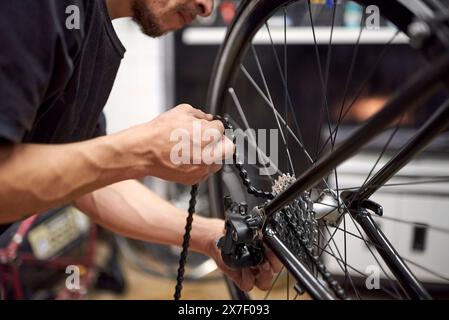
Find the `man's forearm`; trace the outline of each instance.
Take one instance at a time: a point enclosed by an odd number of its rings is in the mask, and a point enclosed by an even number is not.
[[[41,212],[52,207],[71,201],[82,195],[112,183],[131,178],[137,177],[145,171],[144,164],[140,160],[134,159],[129,146],[125,145],[127,140],[120,135],[113,135],[78,143],[55,145],[21,144],[0,146],[0,223],[10,222],[19,219],[36,212]]]
[[[14,221],[33,213],[38,213],[48,209],[71,201],[83,195],[118,181],[139,178],[147,175],[185,184],[195,184],[204,179],[210,174],[219,170],[221,166],[217,164],[212,165],[205,163],[193,164],[192,153],[189,152],[191,163],[175,163],[171,157],[173,149],[179,145],[179,141],[172,139],[172,134],[177,130],[186,130],[192,138],[194,125],[198,120],[202,131],[200,136],[212,129],[223,135],[224,129],[223,124],[217,120],[213,121],[212,115],[208,115],[188,105],[180,105],[166,112],[149,122],[128,129],[116,134],[78,143],[58,145],[19,144],[15,145],[0,145],[0,223]],[[220,143],[225,147],[216,149],[228,151],[219,155],[223,157],[232,156],[234,144],[224,136]],[[195,141],[195,144],[187,143],[188,148],[193,147],[203,149],[207,148],[207,141]]]
[[[79,199],[75,203],[80,210],[86,213],[98,223],[119,234],[137,239],[160,244],[181,245],[184,233],[187,211],[176,207],[156,195],[137,181],[133,180],[120,182],[96,191]],[[190,249],[205,254],[210,253],[210,245],[221,236],[224,226],[223,220],[209,219],[199,216],[195,216],[191,236]]]

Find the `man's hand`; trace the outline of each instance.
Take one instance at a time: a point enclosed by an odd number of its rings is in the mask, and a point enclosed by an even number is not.
[[[211,238],[207,255],[214,259],[218,267],[243,291],[251,291],[255,286],[262,290],[269,290],[276,274],[280,272],[282,268],[282,263],[278,260],[270,249],[266,247],[266,256],[264,262],[256,267],[237,269],[231,269],[225,265],[222,259],[220,250],[216,247],[216,241],[223,235],[223,231],[219,231],[214,238]]]
[[[149,123],[135,127],[126,131],[129,139],[133,139],[137,142],[134,146],[134,152],[144,156],[150,162],[148,168],[148,175],[155,176],[165,180],[191,185],[204,180],[212,173],[216,172],[221,168],[223,160],[232,156],[234,152],[234,144],[224,134],[224,128],[221,121],[213,120],[212,115],[205,113],[186,104],[182,104],[164,113]],[[207,159],[203,156],[207,154]]]

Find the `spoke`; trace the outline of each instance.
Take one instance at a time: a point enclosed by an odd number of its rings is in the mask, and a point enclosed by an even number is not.
[[[273,100],[270,93],[266,79],[259,60],[258,57],[257,53],[253,45],[252,47],[252,51],[254,55],[259,72],[264,84],[266,92],[271,103],[273,113],[279,130],[281,134],[281,137],[283,141],[286,151],[290,167],[294,176],[296,176],[289,148],[288,148],[285,136],[279,120],[278,114],[279,113],[275,111],[276,109]]]
[[[369,179],[372,175],[375,169],[382,158],[384,154],[388,148],[392,140],[398,131],[400,127],[400,124],[403,118],[403,115],[402,115],[395,128],[391,134],[390,135],[386,143],[377,159],[361,187],[362,188],[365,186]]]
[[[272,106],[273,104],[274,106],[273,102],[264,73],[262,68],[261,63],[254,45],[251,45],[251,51],[252,53],[257,66],[258,71],[263,83],[266,93],[267,96]]]
[[[229,92],[232,98],[242,120],[246,130],[247,130],[249,137],[255,145],[257,144],[256,139],[253,133],[250,129],[251,128],[248,121],[244,111],[238,98],[233,88],[229,88],[228,92]]]
[[[313,245],[317,247],[317,248],[323,251],[323,253],[327,254],[334,258],[335,259],[340,262],[345,262],[340,258],[336,256],[336,255],[329,251],[324,248],[319,247],[315,244]],[[349,264],[347,264],[348,268],[352,270],[360,275],[364,277],[366,277],[366,274],[359,270],[353,266]]]
[[[448,282],[449,282],[449,277],[443,275],[437,272],[426,267],[411,260],[400,255],[399,256],[400,258],[409,263],[439,278]],[[362,241],[366,241],[369,245],[376,247],[376,248],[381,250],[385,250],[384,248],[375,244],[368,240],[366,240],[359,236],[353,233],[349,232],[347,232],[347,234]],[[343,231],[342,229],[337,227],[338,230]]]
[[[449,277],[447,277],[430,269],[415,262],[407,258],[403,257],[401,257],[403,260],[413,265],[418,268],[423,270],[434,276],[446,281],[449,282]]]
[[[343,224],[345,232],[344,235],[344,256],[345,268],[345,272],[347,272],[347,243],[346,226],[346,215],[343,215]],[[347,278],[345,275],[345,285],[347,285]]]
[[[287,64],[288,60],[287,41],[287,9],[285,6],[283,9],[284,36],[284,77],[286,85],[284,88],[284,113],[285,119],[287,123],[289,122],[288,113],[288,81]],[[289,143],[288,145],[289,140],[287,136],[286,142],[287,150]]]
[[[312,203],[319,204],[335,209],[339,208],[341,206],[336,206],[329,204],[316,201]]]
[[[240,67],[243,73],[254,87],[263,99],[273,111],[276,114],[277,118],[281,121],[288,131],[298,144],[306,156],[309,161],[313,166],[314,162],[314,161],[301,142],[296,136],[283,118],[279,113],[274,107],[272,103],[268,99],[255,81],[243,65],[240,66]],[[331,189],[327,182],[325,178],[322,178],[323,183],[325,184],[327,188]]]
[[[308,159],[311,163],[313,163],[313,159],[312,158],[305,148],[303,144],[280,114],[279,113],[274,107],[272,103],[268,99],[260,88],[255,81],[251,76],[243,65],[242,64],[241,69],[243,73],[254,87],[259,94],[266,103],[276,114],[278,118],[283,124],[287,130],[297,143]]]
[[[295,111],[293,105],[291,97],[289,93],[286,78],[284,78],[279,58],[277,53],[275,47],[270,29],[268,23],[265,23],[265,26],[268,33],[272,50],[276,63],[277,68],[284,88],[287,96],[288,106],[293,116],[292,117],[294,121],[295,127],[302,142],[303,141],[304,141],[299,124],[298,123]]]
[[[394,282],[384,268],[379,261],[379,260],[372,250],[370,246],[368,245],[368,241],[364,238],[362,233],[351,215],[349,215],[355,227],[363,240],[364,243],[366,247],[369,251],[372,256],[375,260],[378,265],[384,274],[388,279],[392,285],[393,290],[395,291],[398,296],[401,296]],[[400,288],[400,289],[404,290],[401,285]]]
[[[354,233],[349,231],[345,231],[342,229],[338,227],[333,227],[339,231],[342,231],[347,233],[347,235],[349,235],[362,241],[364,241],[370,245],[376,247],[377,249],[384,250],[383,247],[379,246],[375,244],[369,240],[367,240],[358,235],[354,234]]]
[[[336,0],[333,0],[332,22],[331,26],[330,39],[329,39],[327,55],[326,68],[324,81],[324,92],[323,92],[326,98],[326,104],[325,102],[326,110],[327,120],[329,132],[329,136],[331,137],[332,151],[335,145],[335,139],[332,139],[332,131],[330,117],[329,108],[327,100],[327,96],[329,77],[330,68],[331,62],[332,48],[332,44],[333,34],[335,22],[335,17],[337,5],[336,4]]]
[[[279,113],[274,107],[272,103],[268,99],[260,88],[243,65],[240,65],[241,69],[243,73],[258,92],[264,100],[268,105],[275,113],[277,117],[284,125],[287,129],[287,130],[292,136],[298,144],[306,156],[309,161],[313,166],[314,162],[314,161],[301,142],[296,136],[283,118]],[[327,188],[331,189],[325,178],[322,178],[323,183],[325,184]]]
[[[378,157],[370,171],[368,175],[364,181],[362,185],[356,193],[351,197],[351,201],[357,198],[362,190],[363,190],[373,173],[378,164],[382,158],[384,154],[388,148],[392,140],[396,134],[400,127],[400,124],[403,118],[403,116],[401,116],[395,128],[389,137],[381,152]]]
[[[375,216],[376,220],[378,218],[384,220],[394,221],[395,222],[407,224],[415,226],[422,226],[426,228],[427,229],[436,231],[449,234],[449,229],[447,228],[439,227],[434,225],[430,225],[417,222],[407,221],[402,219],[394,218],[383,216]]]
[[[258,148],[258,146],[248,139],[248,138],[245,134],[244,139],[247,141],[248,145],[257,150],[264,160],[268,161],[271,167],[272,166],[276,169],[277,173],[278,174],[282,174],[282,173],[277,167],[263,151]],[[241,129],[241,128],[237,123],[230,115],[226,114],[228,118],[228,120],[234,128],[236,128]],[[265,176],[272,181],[274,181],[273,177],[270,175]],[[253,177],[253,178],[258,179],[263,179],[258,175]],[[262,165],[266,168],[266,167],[263,163]],[[251,165],[254,166],[256,165]]]
[[[337,129],[346,117],[361,95],[365,89],[368,82],[371,79],[385,55],[390,47],[390,45],[395,39],[399,33],[399,29],[385,45],[382,50],[372,69],[370,71],[367,76],[362,82],[357,91],[354,97],[346,110],[345,110],[340,122],[338,122],[336,127]],[[329,143],[330,137],[328,137],[319,151],[317,159],[325,149],[328,143]],[[334,129],[333,134],[338,130]]]
[[[334,140],[333,142],[331,138],[332,147],[332,151],[334,149],[335,143],[337,139],[338,129],[346,102],[349,86],[352,81],[352,76],[353,78],[355,64],[359,50],[360,40],[362,36],[364,19],[364,14],[361,15],[360,22],[360,29],[355,46],[354,47],[352,55],[351,62],[349,69],[348,75],[346,78],[345,88],[343,92],[343,97],[338,118],[337,124],[335,128]],[[345,232],[344,237],[344,251],[345,269],[346,274],[347,272],[347,265],[346,267],[347,259],[347,237]],[[337,188],[337,195],[341,194],[338,182],[337,168],[335,168],[335,185]],[[346,215],[343,215],[343,227],[346,232]],[[338,207],[342,206],[340,205],[340,197],[337,198],[338,203]],[[345,275],[345,288],[347,285],[347,278]],[[332,131],[329,137],[329,139],[332,135]]]
[[[229,88],[229,92],[239,113],[249,137],[247,138],[251,141],[247,141],[252,144],[259,156],[263,159],[263,163],[262,164],[265,169],[268,170],[266,163],[269,162],[271,166],[275,169],[277,173],[281,173],[279,169],[277,167],[260,148],[259,148],[250,126],[249,125],[247,118],[238,98],[233,88]],[[271,177],[271,175],[267,174],[266,175]]]
[[[267,300],[268,297],[272,291],[275,285],[280,277],[281,273],[284,271],[285,267],[283,266],[281,270],[276,276],[271,285],[271,286],[267,292],[264,298],[264,300]]]
[[[383,287],[380,287],[380,289],[392,297],[399,300],[400,298],[401,300],[401,296],[393,293],[387,289]],[[350,265],[347,265],[349,269],[353,270],[355,272],[364,277],[367,275],[354,267]],[[343,261],[332,253],[326,250],[323,250],[324,252],[325,253],[337,260],[342,262]]]
[[[351,215],[349,215],[355,227],[358,231],[361,237],[360,237],[364,242],[366,246],[377,263],[385,275],[389,280],[391,282],[395,292],[400,296],[400,295],[395,286],[393,281],[389,275],[386,272],[380,263],[378,259],[374,253],[369,246],[369,241],[366,240],[363,236],[356,223],[353,219]],[[337,230],[343,231],[346,234],[353,235],[353,234],[347,231],[337,227],[335,227],[335,230],[325,247],[327,247],[335,236]],[[345,206],[344,203],[343,206]]]
[[[339,266],[343,269],[340,264],[339,262],[344,262],[344,260],[336,256],[333,252],[332,248],[330,247],[331,252],[328,251],[321,247],[316,243],[313,244],[313,245],[323,252],[321,253],[326,253],[330,255],[336,259]],[[366,274],[358,270],[354,267],[346,263],[346,266],[350,268],[356,272],[360,274],[364,277],[366,277]],[[294,237],[298,238],[298,234],[294,233]],[[270,289],[270,293],[274,286],[274,282]],[[279,274],[274,281],[275,282],[277,281]],[[336,245],[336,247],[338,251],[338,247]],[[265,298],[269,295],[267,294]],[[354,286],[354,290],[356,290],[355,288]]]
[[[312,244],[316,247],[324,253],[325,253],[333,257],[337,262],[341,268],[340,264],[338,262],[342,262],[345,263],[345,261],[340,257],[339,257],[333,253],[332,247],[329,246],[330,251],[327,250],[316,243]],[[384,288],[380,288],[387,293],[396,298],[399,298],[401,295],[398,293],[393,281],[388,275],[380,264],[377,258],[371,250],[370,251],[371,253],[376,260],[379,266],[384,273],[387,278],[390,279],[391,285],[392,283],[392,288],[397,292],[397,296],[393,294],[388,292],[389,291]],[[366,277],[366,274],[360,271],[356,268],[350,264],[346,263],[347,268],[348,268],[363,276],[364,277]],[[278,279],[280,272],[274,281],[269,291],[270,293],[273,288],[275,283]],[[297,239],[298,236],[295,232],[294,235]],[[265,296],[265,300],[268,297],[269,293]],[[362,238],[365,242],[366,243],[368,242]],[[335,243],[336,247],[338,251],[338,248]],[[370,249],[368,245],[368,249]]]
[[[323,248],[325,249],[329,246],[337,231],[338,230],[335,230],[330,237],[329,240],[327,240]],[[317,257],[320,258],[321,258],[321,256],[324,252],[324,251]]]
[[[408,182],[398,183],[392,183],[380,185],[370,185],[370,187],[386,187],[407,186],[411,186],[423,184],[445,183],[449,182],[449,177],[445,176],[437,179],[425,180],[420,180]],[[347,191],[360,189],[360,186],[356,187],[354,187],[340,188],[340,191]]]
[[[308,156],[309,160],[309,161],[313,161],[309,154],[307,152],[301,145],[299,140],[296,140],[306,155]],[[237,128],[238,126],[234,120],[230,117],[229,118],[230,123]],[[331,189],[327,182],[325,178],[322,178],[323,183],[325,184],[328,189]],[[249,78],[247,79],[252,79],[253,84],[256,88],[260,90],[260,88],[258,86],[254,81],[248,74]],[[286,127],[289,131],[293,137],[296,137],[287,124]],[[277,114],[282,122],[285,123],[285,121],[279,113],[277,113]],[[246,69],[242,66],[241,65],[242,70],[246,75],[247,73]],[[264,100],[269,104],[270,106],[270,102],[268,100]],[[262,95],[264,94],[260,91],[260,94]],[[274,108],[273,110],[274,110],[277,112]]]
[[[318,150],[321,134],[321,122],[323,114],[323,109],[326,108],[327,112],[329,131],[330,135],[328,136],[332,139],[332,131],[330,126],[329,111],[327,97],[327,81],[330,64],[330,51],[333,33],[333,25],[331,28],[330,41],[329,39],[328,50],[326,68],[326,79],[324,79],[322,67],[320,57],[316,36],[314,23],[310,1],[310,0],[307,1],[310,23],[311,23],[312,33],[314,41],[315,55],[317,63],[320,82],[321,87],[322,91],[322,99],[323,97],[322,105],[320,111],[318,128],[316,145],[316,153]],[[334,1],[332,19],[334,25],[334,12],[336,7]]]
[[[346,104],[347,96],[349,88],[350,83],[352,82],[352,78],[354,73],[356,59],[357,59],[360,42],[361,36],[362,36],[364,20],[364,14],[362,14],[361,17],[360,25],[360,29],[356,43],[353,50],[351,61],[348,73],[346,80],[344,89],[342,102],[340,108],[337,124],[334,130],[335,131],[334,136],[334,144],[337,137],[339,126],[342,120],[343,111]]]
[[[313,245],[323,252],[333,257],[338,261],[336,262],[340,265],[338,262],[344,262],[344,260],[338,257],[332,252],[330,252],[325,249],[326,248],[321,248],[318,244],[314,243]],[[366,274],[358,270],[354,267],[346,263],[346,266],[358,273],[364,277],[366,277]],[[272,284],[272,287],[270,288],[270,292],[274,285],[275,284]],[[299,236],[295,233],[294,236],[297,237]],[[331,250],[332,251],[332,249],[333,248],[329,247]],[[384,288],[383,290],[386,292],[387,292]],[[274,280],[277,281],[277,278]]]
[[[335,143],[332,138],[332,130],[330,120],[329,107],[327,97],[327,92],[329,76],[331,58],[333,33],[335,22],[336,5],[336,1],[333,0],[332,21],[331,29],[328,46],[326,64],[326,69],[324,79],[323,78],[323,73],[321,63],[320,56],[316,39],[315,29],[310,0],[308,0],[307,3],[312,31],[314,40],[314,45],[317,62],[320,81],[322,89],[323,101],[322,106],[320,112],[318,129],[317,136],[316,152],[318,152],[319,144],[321,137],[321,126],[322,112],[325,106],[326,111],[328,128],[329,132],[329,139],[330,137],[333,150]],[[337,168],[334,168],[335,179],[338,195],[338,177]],[[337,201],[340,201],[337,196]]]
[[[335,22],[335,17],[337,5],[336,0],[333,0],[332,23],[331,27],[331,31],[328,45],[327,58],[326,66],[325,83],[323,94],[325,95],[325,103],[327,115],[327,119],[329,130],[329,135],[331,138],[332,150],[334,149],[335,143],[335,138],[332,142],[332,131],[330,119],[329,108],[327,101],[327,95],[329,76],[331,58],[332,48],[332,44],[333,34]],[[334,171],[336,187],[337,191],[337,195],[339,194],[339,190],[338,175],[337,168],[335,168]],[[340,200],[337,196],[338,205],[340,206]],[[315,149],[318,150],[318,147]]]
[[[338,247],[335,242],[335,240],[331,240],[337,252],[339,257],[343,260],[344,263],[344,267],[341,266],[339,261],[337,259],[337,262],[339,266],[345,274],[345,291],[347,291],[347,281],[349,280],[354,292],[359,299],[361,299],[361,298],[353,282],[353,280],[351,276],[348,271],[347,265],[347,261],[346,256],[343,258]],[[325,225],[325,228],[329,235],[331,235],[331,234],[327,225]],[[329,246],[329,247],[331,251],[335,256],[335,254],[331,246]],[[320,232],[323,236],[324,238],[324,234],[323,234],[320,229]],[[346,252],[346,248],[345,246],[345,250]]]

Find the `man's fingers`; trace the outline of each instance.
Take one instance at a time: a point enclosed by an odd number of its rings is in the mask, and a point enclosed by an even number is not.
[[[247,292],[252,290],[254,286],[255,282],[255,277],[254,275],[249,268],[244,268],[246,269],[242,269],[242,281],[240,285],[239,284],[240,289]]]
[[[205,121],[205,129],[208,130],[216,130],[222,135],[224,134],[225,130],[223,123],[219,120],[214,120],[210,121]]]
[[[266,248],[266,257],[271,266],[272,269],[274,273],[280,273],[283,267],[282,263],[280,262],[271,250],[272,249]]]
[[[224,136],[223,136],[220,142],[216,143],[214,147],[214,151],[217,158],[217,160],[225,160],[230,158],[234,155],[236,146],[234,144],[228,137]]]
[[[211,153],[210,154],[212,158],[211,161],[216,164],[223,164],[223,160],[230,159],[233,155],[235,151],[235,146],[231,140],[225,136],[222,136],[221,140],[212,144],[212,143],[205,147],[206,149],[207,147],[207,154]]]
[[[223,147],[222,150],[222,159],[225,159],[223,160],[230,158],[234,155],[236,146],[235,145],[228,137],[224,136],[223,135],[222,143],[221,141]]]
[[[214,164],[210,166],[209,169],[210,174],[212,174],[218,172],[220,169],[221,171],[222,165],[220,164]]]
[[[249,291],[253,289],[255,281],[255,278],[253,274],[247,269],[232,270],[227,267],[228,266],[222,265],[220,263],[220,267],[225,274],[243,291]]]
[[[201,119],[211,121],[213,120],[213,116],[210,114],[208,114],[199,109],[195,108],[192,107],[190,110],[191,114],[198,119]]]
[[[271,287],[273,279],[273,271],[271,266],[269,262],[267,261],[258,267],[259,271],[255,279],[255,283],[258,288],[262,290],[267,290]]]

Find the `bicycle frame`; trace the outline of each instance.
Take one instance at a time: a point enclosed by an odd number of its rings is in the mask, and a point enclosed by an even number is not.
[[[372,139],[404,113],[416,108],[421,100],[430,94],[440,81],[445,80],[449,70],[449,56],[447,53],[433,64],[425,68],[413,78],[388,102],[384,108],[356,132],[333,151],[300,176],[293,184],[264,207],[267,217],[280,210],[304,192],[312,187],[332,170],[355,154]],[[405,165],[430,142],[449,125],[449,101],[446,101],[439,109],[435,115],[431,117],[405,146],[363,186],[350,199],[352,203],[357,203],[369,197]],[[367,210],[356,207],[349,210],[351,214],[366,233],[369,239],[374,245],[382,258],[393,273],[406,294],[410,299],[430,299],[430,296],[416,278],[376,224]],[[300,284],[316,299],[334,299],[327,294],[323,292],[323,285],[315,278],[297,271],[304,269],[304,264],[292,255],[286,255],[282,244],[269,227],[265,227],[263,231],[266,243],[282,261]]]

